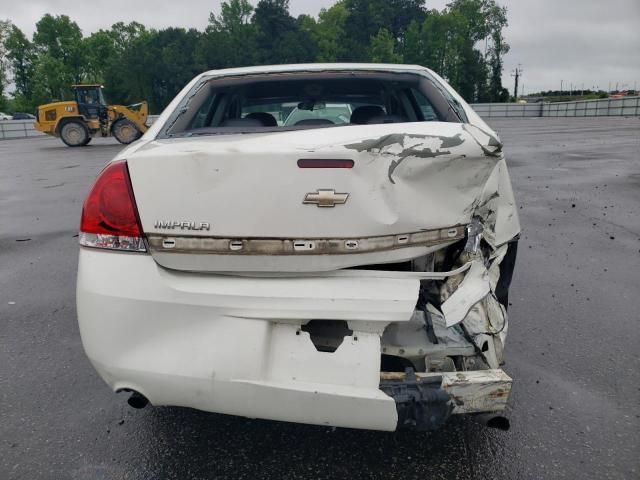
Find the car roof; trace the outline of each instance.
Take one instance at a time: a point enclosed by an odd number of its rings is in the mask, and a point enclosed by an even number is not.
[[[310,63],[308,64],[292,64],[243,67],[206,71],[203,75],[214,76],[244,75],[251,74],[286,73],[292,73],[309,71],[313,72],[330,70],[335,71],[343,70],[348,71],[358,70],[367,71],[371,70],[396,72],[419,71],[429,71],[428,68],[417,65],[369,63]]]

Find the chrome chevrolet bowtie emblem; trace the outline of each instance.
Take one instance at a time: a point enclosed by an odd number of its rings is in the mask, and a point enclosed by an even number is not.
[[[320,207],[333,207],[338,204],[345,204],[349,195],[348,193],[337,193],[332,189],[320,189],[314,193],[307,193],[304,198],[303,204],[314,204]]]

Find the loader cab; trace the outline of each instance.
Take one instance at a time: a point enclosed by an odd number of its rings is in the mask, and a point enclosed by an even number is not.
[[[106,102],[103,93],[103,87],[100,85],[73,85],[74,95],[80,113],[87,118],[97,119],[106,114]]]

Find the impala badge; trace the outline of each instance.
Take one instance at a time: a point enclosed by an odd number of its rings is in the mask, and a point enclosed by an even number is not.
[[[178,229],[181,230],[204,231],[209,231],[211,227],[209,222],[204,222],[178,221],[171,221],[157,220],[154,225],[155,229],[174,230]]]
[[[349,193],[337,193],[332,189],[319,189],[314,193],[307,193],[304,198],[303,204],[314,204],[318,207],[333,207],[339,204],[345,204],[349,196]]]

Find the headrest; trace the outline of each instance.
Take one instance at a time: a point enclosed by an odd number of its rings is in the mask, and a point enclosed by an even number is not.
[[[374,105],[364,105],[356,108],[351,114],[350,123],[355,124],[367,124],[369,119],[376,116],[384,115],[385,113],[382,107]]]
[[[276,127],[277,123],[276,118],[271,114],[267,112],[253,112],[248,114],[243,118],[253,119],[257,120],[261,122],[262,126],[269,127]]]

